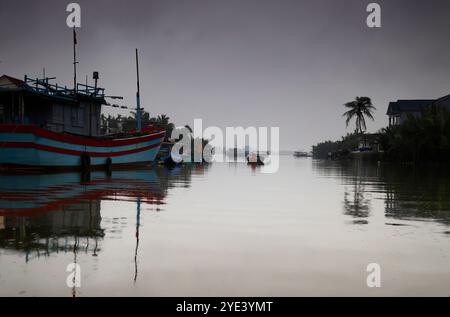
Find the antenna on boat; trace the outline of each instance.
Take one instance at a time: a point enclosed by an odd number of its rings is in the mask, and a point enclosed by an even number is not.
[[[137,132],[141,132],[141,115],[140,96],[140,90],[139,71],[139,63],[138,54],[138,50],[136,47],[136,61],[137,81],[137,89],[136,98],[137,108],[136,110]]]
[[[74,74],[74,94],[76,94],[77,88],[77,65],[78,63],[76,59],[76,53],[77,37],[75,27],[74,25],[73,30],[73,56]]]

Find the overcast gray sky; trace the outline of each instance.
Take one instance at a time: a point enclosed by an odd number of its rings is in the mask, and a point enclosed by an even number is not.
[[[280,126],[281,149],[309,149],[312,144],[321,140],[338,138],[354,128],[345,128],[342,104],[362,94],[371,97],[377,109],[376,121],[368,125],[370,132],[387,125],[386,109],[389,101],[404,98],[436,98],[450,93],[450,1],[391,0],[387,1],[337,0],[133,0],[127,1],[79,0],[82,10],[82,28],[78,30],[79,79],[84,82],[85,75],[100,71],[100,85],[106,88],[109,94],[124,95],[124,104],[134,104],[135,85],[134,48],[139,48],[141,57],[142,103],[152,115],[167,113],[177,125],[192,124],[194,118],[202,118],[206,126]],[[0,0],[0,72],[21,78],[26,74],[35,77],[41,75],[44,66],[48,76],[56,76],[59,83],[72,85],[72,32],[66,25],[66,6],[70,1],[53,0],[25,1]],[[382,29],[369,29],[366,25],[366,5],[376,1],[382,6]]]

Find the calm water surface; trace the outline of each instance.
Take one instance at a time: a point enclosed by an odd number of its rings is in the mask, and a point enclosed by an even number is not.
[[[102,173],[92,173],[89,180],[81,181],[78,174],[19,176],[0,175],[0,296],[265,296],[358,295],[369,296],[392,295],[427,295],[450,296],[450,173],[363,163],[339,163],[282,157],[279,173],[264,174],[243,164],[226,163],[169,170],[159,167],[149,171],[115,172],[110,179]],[[381,267],[381,288],[368,288],[366,284],[368,263],[378,263]],[[81,271],[81,287],[73,289],[66,286],[67,265],[77,262]]]

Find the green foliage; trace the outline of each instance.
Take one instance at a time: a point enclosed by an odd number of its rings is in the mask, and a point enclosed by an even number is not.
[[[117,133],[128,132],[136,129],[136,118],[135,120],[136,113],[131,110],[131,116],[125,117],[120,115],[114,116],[109,115],[105,116],[103,113],[101,118],[103,131],[105,133]],[[174,124],[170,122],[170,117],[165,114],[158,115],[157,117],[150,117],[149,113],[143,110],[141,115],[142,127],[153,125],[158,128],[166,131],[165,141],[167,141],[171,138],[172,132],[175,128]],[[189,132],[191,140],[191,154],[195,151],[202,153],[205,147],[211,147],[209,140],[203,139],[196,143],[194,142],[193,131],[189,125],[184,126]],[[195,149],[194,144],[201,144],[201,147]],[[180,141],[181,137],[175,140],[176,141]]]
[[[167,115],[163,114],[159,115],[155,118],[150,118],[149,123],[154,125],[157,127],[166,131],[166,139],[168,139],[171,137],[173,129],[176,128],[174,124],[170,122],[170,118]]]
[[[136,113],[133,111],[131,111],[131,116],[125,117],[120,115],[114,116],[110,115],[106,116],[102,113],[102,126],[105,133],[111,133],[128,132],[136,129]],[[145,111],[142,111],[141,118],[142,125],[143,127],[147,126],[151,124],[158,128],[162,129],[166,131],[166,139],[170,138],[172,132],[175,127],[173,123],[170,122],[170,118],[164,114],[159,115],[156,117],[150,117],[149,113]]]
[[[337,158],[346,158],[350,152],[355,150],[358,148],[359,142],[366,129],[366,117],[374,121],[373,115],[373,111],[377,109],[374,107],[370,98],[368,97],[356,97],[355,100],[345,103],[344,105],[348,110],[343,115],[346,119],[346,125],[348,126],[351,120],[355,118],[355,132],[351,134],[348,134],[339,141],[327,141],[319,143],[312,147],[313,158],[317,158],[322,159],[330,157]]]
[[[356,150],[359,144],[360,136],[358,133],[351,133],[353,134],[348,134],[338,141],[327,141],[319,143],[312,147],[312,153],[314,158],[323,159],[328,158],[330,154],[334,156],[344,157],[348,155],[352,151]]]
[[[425,110],[422,116],[418,117],[410,116],[400,125],[390,127],[383,129],[380,139],[380,144],[388,160],[394,161],[418,163],[439,162],[447,162],[450,158],[450,112],[445,109],[436,106],[432,106]]]

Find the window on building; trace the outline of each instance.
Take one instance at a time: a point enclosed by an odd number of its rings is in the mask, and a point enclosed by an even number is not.
[[[72,126],[80,127],[84,127],[84,119],[85,109],[83,105],[79,105],[81,106],[73,106],[72,109]]]

